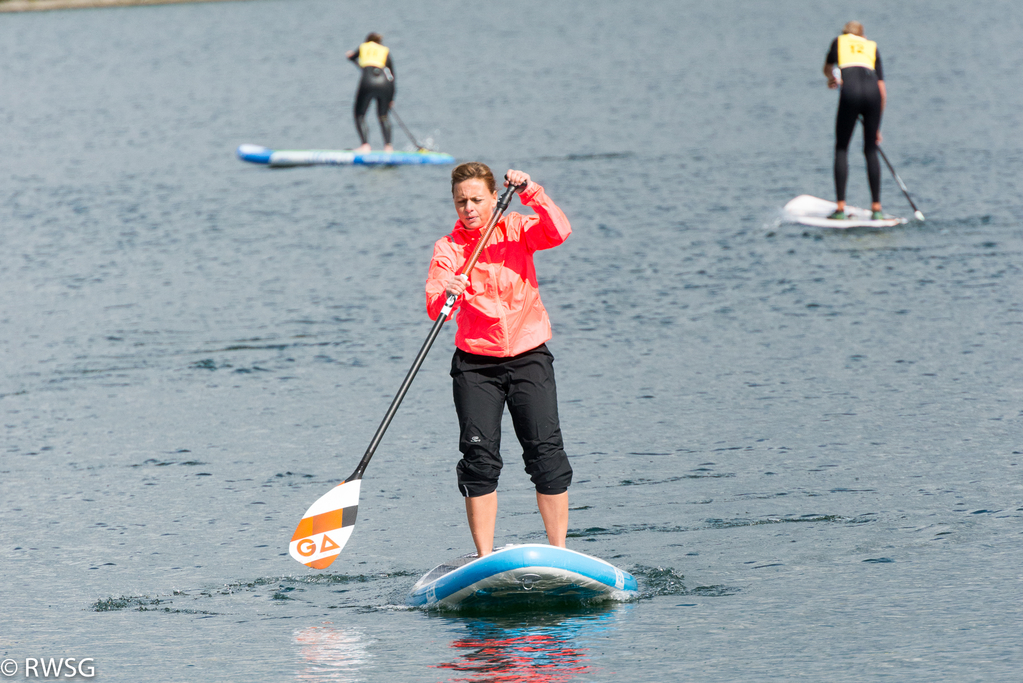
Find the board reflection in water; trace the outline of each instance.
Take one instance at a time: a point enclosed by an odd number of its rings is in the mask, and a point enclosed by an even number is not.
[[[315,682],[324,681],[350,683],[366,680],[364,675],[371,658],[368,648],[372,641],[368,641],[360,630],[352,628],[344,628],[327,624],[321,626],[309,627],[295,631],[294,642],[300,666],[295,678],[300,681]]]
[[[620,610],[628,610],[631,605],[624,605],[568,614],[523,615],[449,620],[462,623],[465,633],[451,642],[451,647],[458,653],[455,660],[433,666],[454,673],[449,681],[477,683],[501,681],[533,683],[561,683],[601,673],[591,662],[592,652],[588,644],[613,628]]]

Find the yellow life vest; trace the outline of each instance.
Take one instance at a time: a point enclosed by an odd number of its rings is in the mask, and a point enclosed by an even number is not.
[[[389,50],[388,48],[375,42],[363,42],[359,47],[358,66],[363,67],[369,66],[384,69],[385,68]]]
[[[843,34],[837,38],[838,66],[842,68],[855,66],[875,70],[877,43],[853,34]]]

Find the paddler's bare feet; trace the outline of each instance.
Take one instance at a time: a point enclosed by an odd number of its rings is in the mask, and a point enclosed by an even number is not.
[[[389,144],[385,144],[384,151],[389,153],[394,151],[393,149],[393,145]]]
[[[371,150],[371,146],[367,143],[361,145],[353,151],[357,153],[362,154],[369,153]]]

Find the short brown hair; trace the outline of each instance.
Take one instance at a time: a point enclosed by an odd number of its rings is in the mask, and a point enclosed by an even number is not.
[[[496,184],[494,176],[491,170],[486,164],[479,162],[468,162],[459,165],[452,171],[451,178],[451,187],[453,195],[456,186],[460,183],[470,179],[480,179],[484,181],[491,193],[496,192]]]
[[[366,36],[365,42],[375,42],[382,45],[383,41],[382,37],[379,33],[371,32]]]

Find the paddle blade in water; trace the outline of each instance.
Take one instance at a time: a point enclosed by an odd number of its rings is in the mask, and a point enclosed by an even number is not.
[[[302,564],[315,569],[323,569],[329,566],[340,553],[353,531],[357,515],[361,478],[348,482],[343,482],[321,497],[308,509],[294,532],[289,547],[290,556]]]

